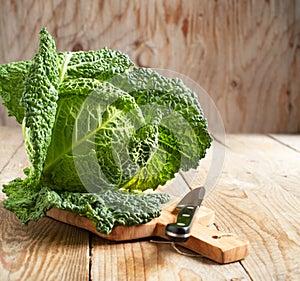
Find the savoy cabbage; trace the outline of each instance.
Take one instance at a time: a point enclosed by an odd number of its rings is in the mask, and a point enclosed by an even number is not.
[[[26,175],[25,179],[16,178],[3,188],[7,196],[3,206],[15,213],[23,223],[41,218],[52,207],[68,210],[92,220],[100,232],[109,233],[115,224],[131,225],[144,223],[159,215],[161,205],[168,200],[168,195],[161,193],[143,193],[144,190],[155,189],[174,177],[180,169],[185,171],[198,166],[199,160],[205,156],[206,149],[210,147],[212,139],[207,129],[207,124],[195,94],[184,85],[181,80],[163,77],[151,69],[134,67],[132,61],[124,53],[106,48],[97,51],[57,52],[54,40],[45,28],[40,31],[39,49],[33,59],[0,65],[0,95],[9,111],[23,127],[26,150],[31,166],[24,171]]]

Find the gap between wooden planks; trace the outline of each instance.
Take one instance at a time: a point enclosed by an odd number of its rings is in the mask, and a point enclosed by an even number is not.
[[[170,245],[149,243],[149,241],[135,241],[131,243],[113,243],[99,238],[80,229],[45,218],[37,222],[30,223],[28,227],[22,225],[13,214],[6,210],[1,203],[0,210],[1,219],[0,224],[0,261],[0,272],[1,280],[56,280],[112,280],[116,277],[129,280],[163,280],[162,277],[167,278],[172,277],[176,280],[185,278],[207,280],[229,280],[240,276],[244,280],[250,280],[239,263],[220,266],[203,258],[194,258],[182,256],[175,252]],[[23,141],[20,129],[0,127],[0,148],[6,148],[1,150],[1,185],[18,176],[22,176],[22,169],[29,164],[22,145]],[[180,183],[183,180],[179,178]]]

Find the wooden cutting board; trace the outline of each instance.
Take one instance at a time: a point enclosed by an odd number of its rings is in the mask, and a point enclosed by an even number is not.
[[[181,246],[189,249],[207,258],[222,264],[228,263],[240,260],[248,255],[250,246],[248,241],[233,234],[224,233],[208,227],[206,226],[213,224],[215,217],[215,213],[211,210],[203,206],[201,206],[191,230],[191,235],[187,242],[181,243],[175,243]],[[159,237],[167,239],[165,232],[166,225],[176,221],[176,213],[173,212],[174,207],[170,205],[167,209],[163,209],[160,216],[145,224],[134,226],[115,226],[110,234],[106,235],[98,232],[93,222],[86,218],[78,216],[71,212],[53,208],[47,212],[47,216],[62,222],[85,229],[103,238],[114,241],[127,241],[150,237]]]

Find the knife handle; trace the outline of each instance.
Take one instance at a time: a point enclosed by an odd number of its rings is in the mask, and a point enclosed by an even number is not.
[[[195,215],[199,208],[199,206],[196,206],[188,205],[184,207],[183,207],[179,213],[177,217],[177,221],[174,223],[168,224],[166,227],[165,233],[167,237],[171,240],[175,242],[186,242],[188,239],[190,235],[190,229],[192,225]]]

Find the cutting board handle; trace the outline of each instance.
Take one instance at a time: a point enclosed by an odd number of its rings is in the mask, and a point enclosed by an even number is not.
[[[248,241],[233,234],[229,233],[224,233],[199,224],[195,225],[195,223],[191,230],[191,234],[189,238],[186,242],[175,244],[182,246],[195,252],[202,256],[222,264],[234,262],[242,259],[246,257],[249,253],[250,246]],[[166,226],[168,222],[160,220],[157,224],[154,232],[155,236],[162,237],[160,238],[168,239],[165,233]]]

